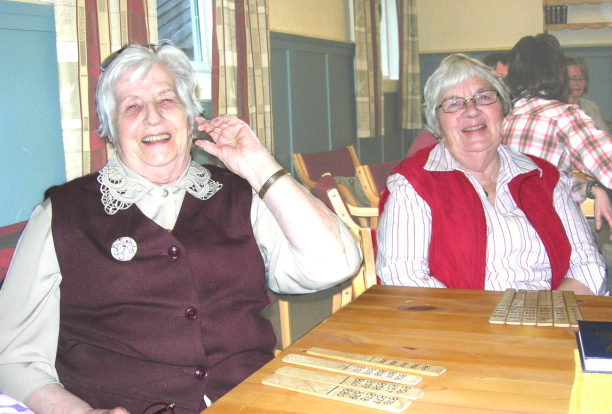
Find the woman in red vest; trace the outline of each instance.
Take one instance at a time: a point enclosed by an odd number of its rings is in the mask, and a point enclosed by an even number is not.
[[[21,238],[0,295],[0,391],[24,402],[37,413],[151,413],[170,406],[178,413],[198,413],[273,358],[277,340],[272,325],[260,315],[269,302],[266,286],[279,293],[307,293],[333,286],[357,273],[362,255],[349,230],[317,198],[295,181],[262,145],[246,123],[227,115],[208,121],[198,116],[203,110],[195,95],[196,80],[187,55],[170,43],[147,47],[133,45],[124,49],[105,67],[97,86],[96,97],[101,137],[108,137],[117,150],[101,171],[49,189],[47,198],[35,209]],[[195,129],[207,132],[213,140],[195,143],[219,159],[227,168],[199,165],[190,158]]]
[[[501,290],[509,288],[526,289],[557,289],[572,290],[579,294],[603,294],[605,266],[585,218],[570,195],[571,183],[551,164],[541,159],[521,154],[501,144],[504,118],[512,108],[508,89],[491,69],[476,60],[457,54],[447,57],[429,79],[425,87],[424,111],[428,130],[441,140],[438,144],[422,150],[398,166],[388,181],[380,205],[381,213],[378,232],[377,274],[384,284],[447,288]]]

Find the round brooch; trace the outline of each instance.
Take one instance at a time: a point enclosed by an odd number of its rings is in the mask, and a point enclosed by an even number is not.
[[[121,261],[129,261],[136,255],[137,249],[137,243],[132,238],[128,237],[121,237],[114,242],[111,247],[111,254],[116,260]]]

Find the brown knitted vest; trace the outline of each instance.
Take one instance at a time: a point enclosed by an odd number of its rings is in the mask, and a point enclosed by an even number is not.
[[[53,210],[52,233],[62,274],[60,332],[56,365],[60,380],[67,389],[97,408],[124,407],[137,414],[150,404],[159,401],[177,403],[176,413],[196,413],[203,409],[202,398],[206,394],[213,402],[271,359],[277,338],[269,321],[261,318],[259,313],[270,303],[265,290],[264,263],[255,241],[250,220],[251,189],[246,181],[222,169],[210,167],[213,178],[224,185],[210,200],[201,201],[187,193],[175,227],[171,233],[151,221],[134,205],[111,216],[104,212],[96,173],[50,189]],[[130,237],[137,245],[137,254],[130,261],[120,261],[111,256],[111,244],[122,237]]]

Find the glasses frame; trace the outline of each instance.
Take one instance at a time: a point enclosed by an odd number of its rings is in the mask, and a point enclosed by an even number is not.
[[[499,101],[500,95],[498,91],[494,89],[490,89],[488,90],[484,90],[479,92],[475,94],[470,98],[454,97],[443,100],[440,104],[435,107],[435,110],[441,109],[445,113],[455,113],[464,110],[469,102],[473,100],[476,106],[487,106]],[[443,109],[444,102],[448,101],[451,100],[463,100],[463,106],[451,111],[447,111]],[[494,92],[496,99],[488,103],[477,103],[475,99],[480,95],[487,92]]]
[[[143,414],[160,414],[170,412],[168,413],[174,414],[174,409],[176,405],[175,403],[157,402],[150,405],[144,409]],[[155,406],[162,406],[161,408],[155,411],[149,411],[155,408],[157,407]]]
[[[587,79],[585,76],[577,77],[571,76],[573,77],[569,77],[568,80],[569,82],[578,83],[586,83]]]

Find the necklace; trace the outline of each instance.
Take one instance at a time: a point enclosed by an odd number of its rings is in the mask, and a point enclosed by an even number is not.
[[[485,185],[481,184],[481,186],[484,192],[486,197],[488,198],[490,193],[494,193],[496,188],[494,183],[492,186],[491,184],[491,190],[489,191],[487,191],[486,187],[488,187],[488,185]]]

